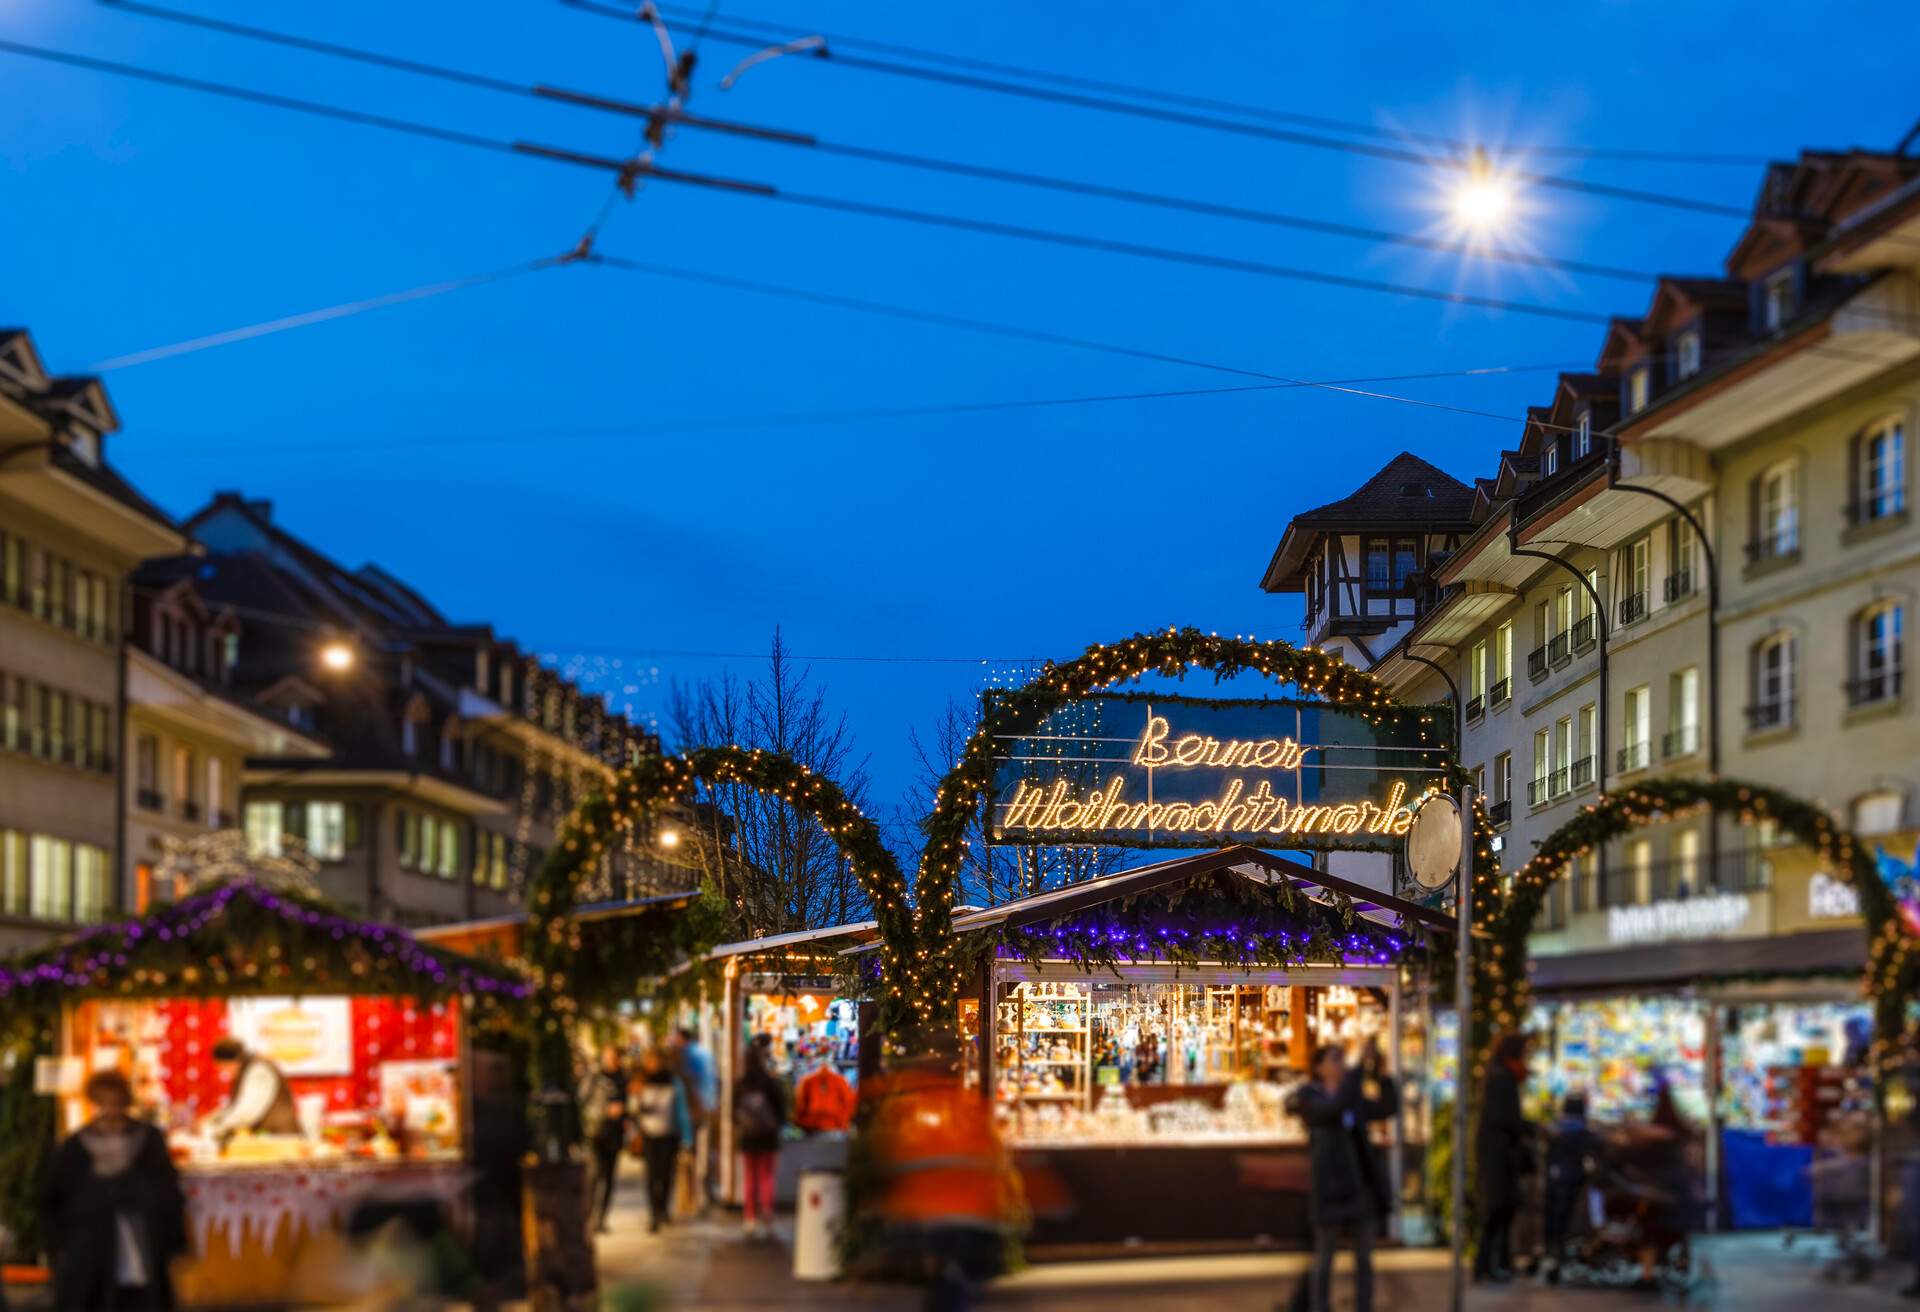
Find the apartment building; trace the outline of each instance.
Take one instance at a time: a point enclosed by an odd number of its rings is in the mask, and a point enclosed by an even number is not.
[[[247,632],[230,607],[211,607],[196,587],[197,564],[188,556],[177,569],[166,558],[135,570],[130,578],[131,625],[126,646],[126,709],[122,775],[126,836],[121,873],[121,904],[135,913],[180,891],[157,881],[169,840],[189,840],[209,832],[239,828],[242,783],[248,758],[323,760],[328,754],[327,744],[267,712],[242,694],[234,682]]]
[[[128,575],[143,557],[182,551],[187,541],[168,516],[139,494],[107,461],[107,440],[120,424],[98,379],[50,376],[25,330],[0,328],[0,954],[36,945],[78,923],[102,919],[120,903],[114,878],[123,845],[121,725]]]
[[[1459,687],[1462,758],[1488,802],[1507,871],[1597,795],[1672,773],[1747,779],[1817,801],[1901,868],[1913,864],[1920,832],[1920,721],[1905,670],[1907,613],[1920,599],[1920,527],[1913,523],[1909,444],[1920,417],[1920,157],[1858,151],[1807,153],[1767,169],[1751,217],[1716,276],[1662,278],[1639,316],[1614,320],[1602,337],[1593,372],[1561,376],[1548,403],[1529,408],[1517,441],[1473,487],[1466,531],[1415,583],[1414,618],[1389,648],[1338,647],[1413,702],[1442,701]],[[1835,1061],[1854,1043],[1864,939],[1852,894],[1807,851],[1782,846],[1768,826],[1692,814],[1644,829],[1576,861],[1556,887],[1529,948],[1548,1080],[1616,1100],[1642,1096],[1647,1066],[1666,1063],[1704,1120],[1733,1135],[1765,1128],[1763,1068]],[[1714,1135],[1709,1186],[1737,1224],[1742,1184]],[[1331,645],[1334,632],[1309,625],[1309,639]],[[1269,590],[1303,590],[1269,571]]]
[[[297,738],[323,744],[325,755],[293,749],[248,754],[241,781],[240,822],[254,848],[270,852],[295,839],[318,861],[325,894],[370,914],[414,925],[509,914],[573,805],[637,752],[656,749],[648,736],[483,624],[453,624],[411,586],[376,564],[349,569],[278,523],[269,502],[223,492],[185,522],[204,554],[149,562],[142,579],[162,597],[186,581],[212,617],[227,615],[245,628],[222,678]],[[641,845],[608,864],[587,897],[612,899],[689,885],[689,872],[671,864],[674,855]]]

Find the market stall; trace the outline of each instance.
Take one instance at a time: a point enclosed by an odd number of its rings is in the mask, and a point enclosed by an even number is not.
[[[1307,1076],[1314,1049],[1337,1043],[1354,1059],[1374,1048],[1395,1077],[1421,1069],[1427,1048],[1421,1008],[1410,1003],[1421,929],[1440,929],[1441,917],[1254,849],[1235,848],[1162,862],[955,918],[955,932],[980,955],[976,996],[963,1004],[962,1026],[976,1041],[975,1079],[993,1104],[1008,1146],[1060,1188],[1069,1205],[1037,1217],[1029,1251],[1044,1257],[1109,1247],[1298,1246],[1308,1234],[1305,1127],[1285,1110],[1287,1097]],[[1396,1195],[1418,1172],[1420,1145],[1410,1141],[1404,1114],[1373,1128]],[[1411,1103],[1420,1100],[1420,1080],[1408,1080]]]
[[[724,984],[718,1005],[719,1065],[722,1089],[732,1089],[747,1045],[765,1034],[773,1071],[787,1084],[791,1107],[798,1103],[802,1083],[824,1071],[857,1088],[863,1068],[862,1035],[872,1027],[862,1024],[862,999],[846,995],[846,972],[840,968],[840,952],[876,940],[876,922],[866,921],[720,945],[707,953],[707,960],[721,965]],[[844,1133],[812,1134],[783,1148],[776,1183],[776,1202],[791,1202],[800,1170],[844,1164],[846,1143]],[[741,1198],[731,1101],[723,1095],[719,1109],[723,1200],[736,1204]]]
[[[117,1069],[135,1090],[136,1112],[164,1130],[187,1196],[193,1255],[176,1274],[181,1301],[193,1304],[323,1303],[347,1297],[344,1226],[356,1208],[384,1203],[435,1203],[460,1220],[470,1179],[469,1029],[478,1013],[525,996],[525,985],[503,969],[422,945],[403,931],[346,917],[304,891],[241,878],[207,886],[138,920],[97,928],[0,970],[0,1003],[57,1014],[57,1049],[40,1059],[36,1084],[56,1102],[56,1131],[71,1134],[90,1114],[80,1092],[91,1072]]]
[[[1872,1005],[1859,998],[1858,971],[1864,955],[1856,930],[1674,944],[1663,948],[1546,956],[1534,962],[1535,1000],[1532,1011],[1535,1112],[1544,1115],[1568,1093],[1585,1093],[1596,1121],[1606,1125],[1646,1119],[1660,1083],[1670,1088],[1683,1118],[1702,1134],[1700,1191],[1716,1226],[1735,1230],[1814,1226],[1818,1165],[1834,1157],[1834,1138],[1848,1120],[1867,1117],[1871,1094],[1862,1078],[1871,1031]]]

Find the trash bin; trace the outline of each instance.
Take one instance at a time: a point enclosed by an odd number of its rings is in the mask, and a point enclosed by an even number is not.
[[[795,1214],[793,1276],[801,1280],[832,1280],[840,1275],[838,1239],[845,1206],[844,1180],[841,1171],[807,1170],[799,1176]]]

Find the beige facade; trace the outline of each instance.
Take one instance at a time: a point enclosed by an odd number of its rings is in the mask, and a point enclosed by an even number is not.
[[[123,840],[121,790],[122,652],[127,617],[126,579],[141,557],[181,549],[185,540],[163,514],[139,497],[105,462],[104,441],[118,424],[97,381],[49,377],[24,332],[0,332],[0,953],[36,944],[76,923],[100,919],[120,905],[115,876]]]

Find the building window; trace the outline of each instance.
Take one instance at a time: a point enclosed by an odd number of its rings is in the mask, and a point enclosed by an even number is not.
[[[278,856],[283,854],[285,827],[284,809],[279,801],[254,802],[246,803],[244,810],[244,828],[248,853],[258,856]]]
[[[403,714],[400,728],[401,746],[402,753],[410,758],[418,754],[418,739],[417,724],[411,714]]]
[[[1852,827],[1856,837],[1894,833],[1904,828],[1903,815],[1905,808],[1904,793],[1895,789],[1886,789],[1863,795],[1852,803]]]
[[[1671,674],[1669,684],[1669,728],[1663,743],[1663,758],[1670,759],[1687,756],[1699,751],[1699,672],[1697,667],[1689,667]]]
[[[399,864],[404,869],[412,869],[418,864],[419,842],[419,823],[414,813],[403,810],[397,813],[396,831],[399,848]]]
[[[1418,543],[1413,539],[1369,539],[1365,549],[1367,591],[1374,596],[1406,596],[1412,593],[1414,577],[1418,569]]]
[[[1504,701],[1509,694],[1511,686],[1513,651],[1513,628],[1511,620],[1503,623],[1495,630],[1493,649],[1493,667],[1494,691],[1491,700],[1496,703]]]
[[[1496,805],[1511,802],[1511,752],[1502,752],[1495,757],[1493,771],[1493,794]]]
[[[1572,717],[1560,717],[1555,726],[1556,751],[1551,790],[1556,797],[1570,790],[1571,769],[1574,757],[1573,722]]]
[[[1578,415],[1572,439],[1572,459],[1578,461],[1590,453],[1592,444],[1591,419],[1591,411],[1584,410]]]
[[[1642,365],[1631,370],[1628,376],[1627,397],[1627,413],[1636,414],[1647,407],[1650,395],[1650,366]]]
[[[1649,746],[1651,697],[1649,684],[1627,690],[1625,695],[1623,732],[1624,744],[1619,752],[1618,770],[1624,772],[1645,768],[1649,764],[1650,754]]]
[[[1799,550],[1798,482],[1796,460],[1786,460],[1777,463],[1761,473],[1754,483],[1754,540],[1749,547],[1749,556],[1757,561],[1790,557]]]
[[[1683,829],[1675,835],[1671,858],[1671,880],[1674,892],[1681,896],[1690,896],[1702,887],[1700,863],[1701,847],[1700,833],[1691,829]]]
[[[1559,464],[1558,457],[1559,453],[1557,440],[1550,440],[1546,443],[1542,456],[1542,465],[1543,477],[1551,477],[1557,473]]]
[[[1702,365],[1702,339],[1699,329],[1688,329],[1676,336],[1674,348],[1675,374],[1677,380],[1684,380],[1699,373]]]
[[[72,843],[43,835],[33,835],[29,842],[30,915],[41,920],[66,921],[72,917]]]
[[[81,923],[93,923],[105,919],[110,907],[111,893],[105,849],[84,842],[74,847],[74,895],[73,918]]]
[[[16,830],[0,829],[0,914],[23,917],[29,913],[31,903],[28,849],[26,835]]]
[[[1653,900],[1653,873],[1652,848],[1649,840],[1639,838],[1628,845],[1627,855],[1634,901],[1639,904],[1645,904]]]
[[[173,765],[171,781],[173,802],[185,818],[198,819],[198,809],[194,796],[194,759],[192,749],[185,746],[176,746],[173,753]]]
[[[1855,616],[1853,628],[1853,674],[1848,686],[1850,705],[1866,705],[1890,700],[1900,696],[1903,661],[1904,608],[1896,603],[1882,601]]]
[[[455,878],[460,864],[459,843],[459,828],[455,822],[442,820],[440,824],[435,872],[443,878]]]
[[[1488,644],[1483,639],[1472,647],[1470,662],[1470,694],[1473,702],[1483,702],[1488,689]]]
[[[1788,726],[1794,722],[1797,675],[1797,639],[1790,633],[1775,633],[1761,640],[1753,649],[1751,683],[1753,696],[1748,711],[1750,728],[1755,732]]]
[[[222,762],[218,756],[209,756],[207,761],[205,811],[208,828],[220,828],[228,818],[225,809],[225,800],[222,788]]]
[[[344,859],[347,847],[347,829],[346,804],[336,801],[308,802],[306,808],[307,849],[314,858],[324,861],[338,861]]]
[[[1581,707],[1578,713],[1576,749],[1572,771],[1571,784],[1577,788],[1593,782],[1595,771],[1595,755],[1596,705],[1591,703]]]
[[[1905,509],[1904,426],[1899,419],[1886,419],[1857,436],[1853,445],[1855,497],[1848,516],[1853,523],[1869,523],[1901,515]]]
[[[1530,784],[1529,805],[1538,805],[1550,799],[1550,733],[1543,728],[1535,731],[1533,738],[1533,777]]]
[[[1622,592],[1617,615],[1617,625],[1624,627],[1645,618],[1649,609],[1650,563],[1651,559],[1650,538],[1642,536],[1623,549],[1620,560]]]
[[[1777,331],[1791,319],[1796,309],[1793,267],[1789,266],[1769,276],[1763,284],[1761,295],[1761,308],[1762,330],[1768,332]]]

